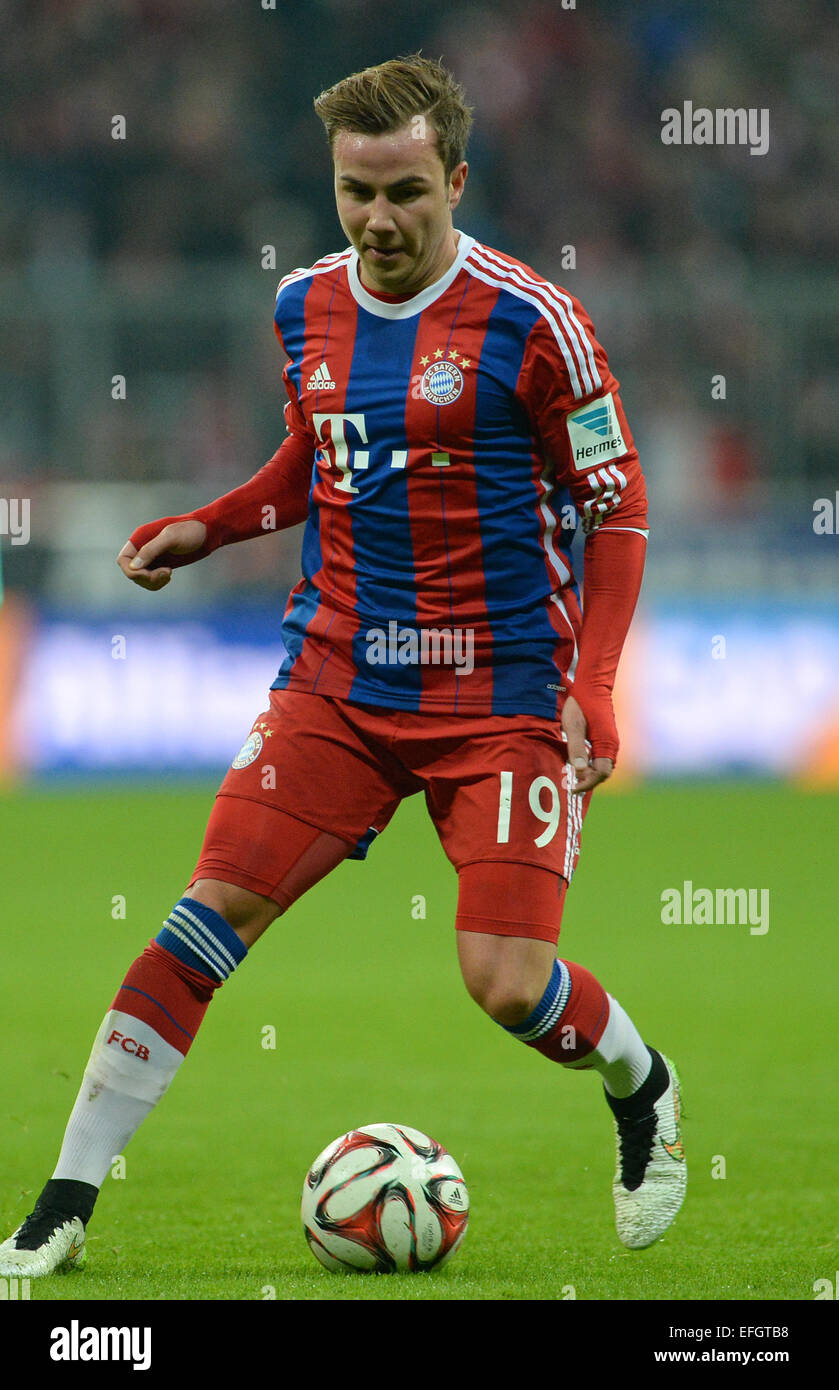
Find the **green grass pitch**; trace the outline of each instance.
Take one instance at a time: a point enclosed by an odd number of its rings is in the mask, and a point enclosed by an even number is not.
[[[836,984],[839,947],[832,882],[839,831],[839,800],[778,785],[661,785],[595,793],[577,876],[568,897],[559,953],[588,966],[626,1007],[647,1039],[673,1056],[683,1077],[688,1198],[675,1227],[647,1252],[628,1252],[615,1238],[610,1186],[614,1163],[613,1126],[595,1075],[568,1073],[510,1038],[471,1002],[459,978],[453,924],[457,883],[418,797],[406,802],[365,863],[346,863],[273,926],[212,1004],[197,1041],[164,1100],[127,1148],[124,1177],[107,1177],[89,1232],[89,1265],[83,1273],[33,1283],[32,1299],[541,1300],[814,1299],[813,1284],[839,1269],[835,1195],[839,1182],[835,1110]],[[94,1032],[127,968],[180,896],[197,855],[214,788],[162,783],[160,787],[11,792],[0,798],[0,862],[4,959],[0,1040],[0,1221],[5,1236],[20,1222],[52,1169]],[[306,1167],[326,1143],[355,1125],[383,1120],[411,1124],[436,1136],[462,1164],[473,1203],[463,1247],[443,1270],[420,1276],[343,1276],[324,1272],[306,1248],[298,1217]],[[660,894],[687,881],[698,887],[769,889],[769,931],[757,936],[744,924],[664,925]],[[411,913],[418,894],[425,898],[425,918]],[[125,917],[111,915],[118,894],[125,899]]]

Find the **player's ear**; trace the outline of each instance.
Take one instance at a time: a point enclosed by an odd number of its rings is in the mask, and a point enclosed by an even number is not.
[[[449,179],[449,205],[450,209],[454,209],[458,204],[462,196],[468,170],[468,164],[463,160],[452,172]]]

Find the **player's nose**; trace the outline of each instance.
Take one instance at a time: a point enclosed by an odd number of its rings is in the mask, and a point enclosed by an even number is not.
[[[391,228],[395,226],[393,205],[382,195],[375,199],[370,208],[367,224],[369,230],[376,230],[382,228]]]

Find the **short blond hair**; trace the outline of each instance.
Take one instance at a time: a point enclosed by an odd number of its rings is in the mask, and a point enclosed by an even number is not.
[[[323,92],[314,100],[314,109],[324,125],[331,152],[338,130],[369,134],[392,132],[410,123],[414,117],[425,116],[436,132],[437,148],[447,178],[464,159],[472,121],[472,108],[466,105],[464,89],[441,62],[424,58],[419,52],[398,57],[350,75]]]

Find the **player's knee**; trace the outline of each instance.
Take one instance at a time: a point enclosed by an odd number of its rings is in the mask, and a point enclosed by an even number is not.
[[[466,982],[470,995],[489,1016],[502,1025],[513,1026],[524,1021],[534,1011],[543,991],[526,982],[490,977]]]
[[[186,895],[211,908],[222,916],[233,929],[244,938],[251,936],[255,939],[280,913],[281,907],[273,900],[233,884],[208,878],[198,880],[188,888]]]

